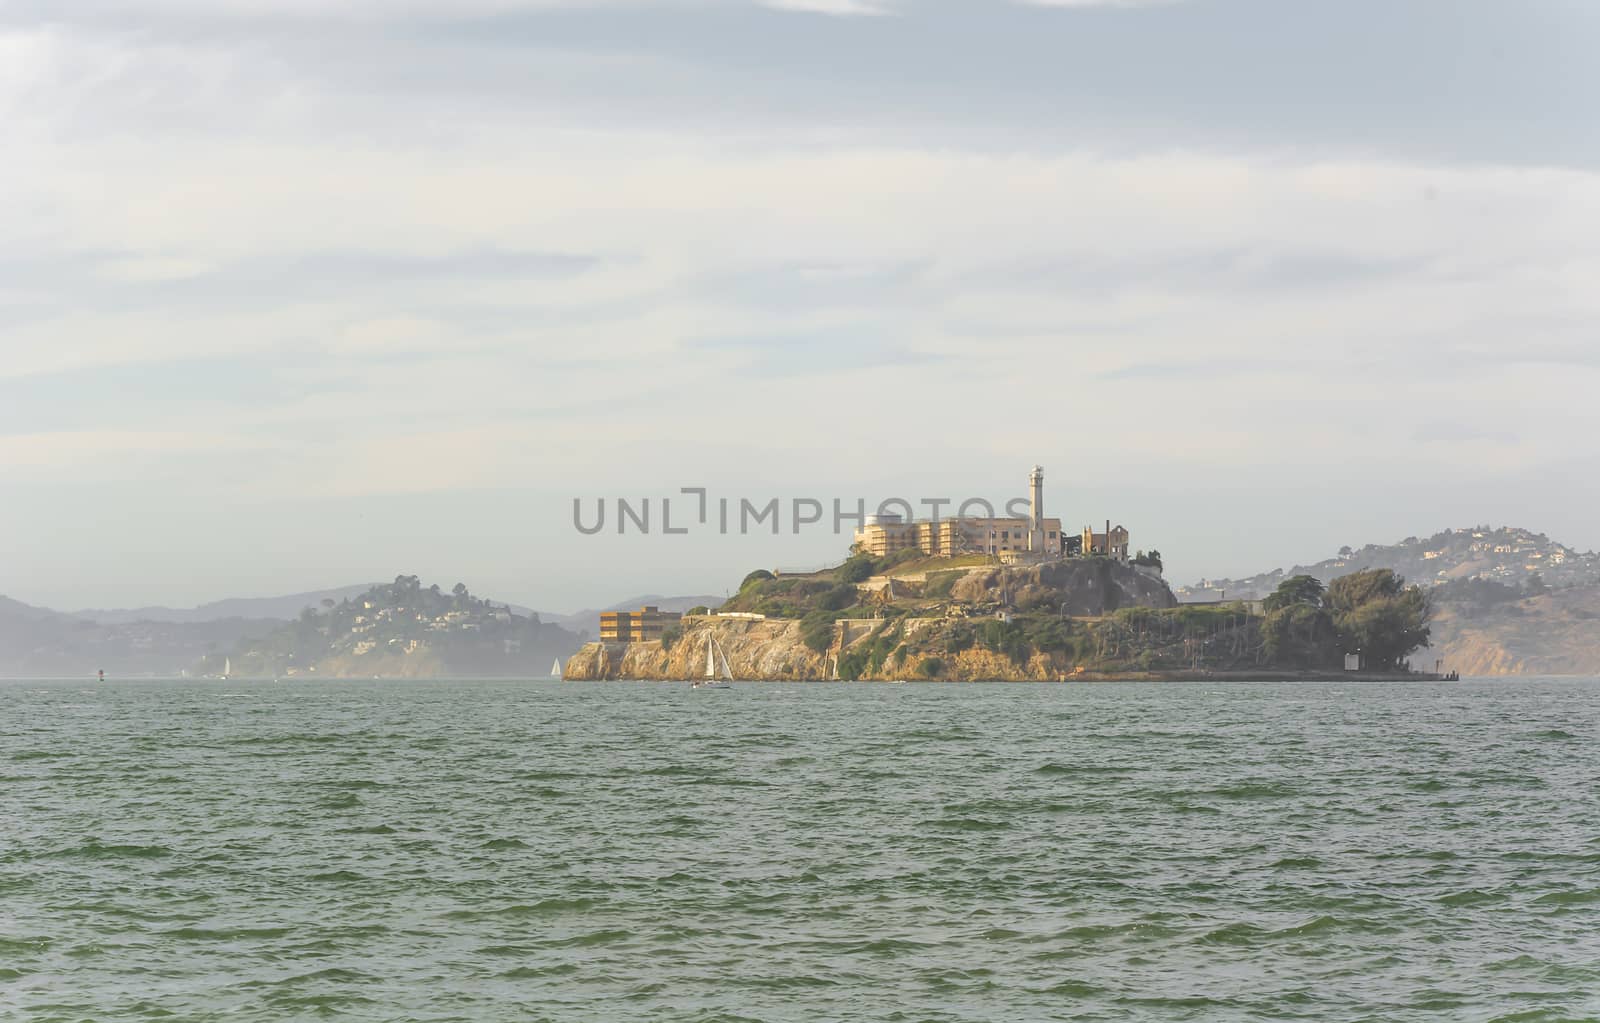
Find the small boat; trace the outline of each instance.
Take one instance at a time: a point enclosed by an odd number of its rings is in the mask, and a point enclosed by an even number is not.
[[[707,640],[707,658],[704,678],[691,683],[691,689],[729,689],[732,678],[724,653],[721,659],[721,670],[719,675],[717,659],[718,655],[722,653],[713,636],[708,631]]]
[[[885,684],[894,685],[902,685],[907,684],[907,680],[901,679],[897,679],[893,680],[887,680]]]
[[[563,679],[563,667],[561,662],[558,657],[554,662],[550,673],[552,678],[559,679]]]

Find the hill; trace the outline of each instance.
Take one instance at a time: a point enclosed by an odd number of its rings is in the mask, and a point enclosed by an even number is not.
[[[415,607],[390,601],[390,586],[367,585],[269,598],[231,599],[188,609],[152,608],[67,614],[0,596],[0,677],[90,677],[102,669],[111,677],[220,673],[231,658],[234,675],[281,675],[290,671],[339,675],[517,674],[543,676],[554,660],[566,657],[582,643],[585,634],[542,621],[536,613],[470,596],[440,611],[435,597],[455,601],[434,587],[422,590]],[[416,627],[394,627],[390,620],[400,606],[409,609]],[[322,633],[315,643],[304,631],[311,620],[338,634]],[[252,611],[261,617],[230,613]]]
[[[581,643],[581,637],[558,626],[473,596],[462,583],[445,593],[437,584],[424,587],[417,576],[398,576],[392,584],[377,586],[333,604],[305,608],[294,621],[277,627],[263,637],[239,643],[230,654],[234,674],[249,676],[313,675],[319,677],[426,677],[443,675],[540,676],[547,674],[553,661],[570,655]],[[197,668],[212,674],[220,670],[221,658],[213,654]]]
[[[1483,579],[1520,587],[1536,576],[1551,587],[1600,586],[1600,554],[1578,551],[1524,528],[1480,526],[1443,531],[1425,539],[1413,537],[1388,545],[1370,544],[1357,550],[1346,546],[1330,559],[1240,578],[1204,580],[1175,590],[1180,601],[1228,599],[1264,599],[1285,579],[1299,575],[1310,575],[1326,583],[1339,576],[1370,569],[1388,569],[1423,587],[1434,587],[1458,580]]]
[[[304,608],[318,606],[324,598],[338,601],[361,594],[376,584],[363,583],[354,585],[274,597],[250,598],[229,598],[189,608],[173,608],[162,606],[151,606],[128,609],[88,609],[72,612],[71,617],[90,620],[109,625],[137,622],[159,622],[180,623],[213,621],[229,618],[288,621],[297,617]]]
[[[141,621],[105,624],[0,597],[0,676],[19,677],[92,676],[101,668],[114,676],[172,674],[212,653],[229,650],[246,636],[264,634],[281,625],[277,621],[234,617],[202,622],[171,622]]]

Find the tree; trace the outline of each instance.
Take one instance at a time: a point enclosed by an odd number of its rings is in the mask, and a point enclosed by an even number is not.
[[[866,555],[856,555],[844,562],[835,573],[836,578],[839,582],[852,584],[862,582],[872,575],[875,567],[873,559]]]
[[[1335,626],[1347,652],[1360,652],[1366,665],[1377,670],[1394,670],[1407,656],[1429,643],[1432,608],[1428,596],[1418,586],[1407,586],[1403,578],[1388,569],[1372,569],[1335,579],[1328,589],[1326,602],[1333,615]]]
[[[1327,587],[1316,577],[1305,575],[1297,575],[1286,580],[1279,585],[1274,593],[1267,597],[1264,602],[1265,610],[1270,613],[1294,606],[1304,605],[1313,608],[1322,608]]]
[[[1337,664],[1341,653],[1338,634],[1331,615],[1325,608],[1302,602],[1285,604],[1268,613],[1262,625],[1262,639],[1269,662],[1282,667],[1309,668],[1327,668]]]
[[[1530,574],[1525,583],[1526,592],[1531,596],[1540,596],[1548,593],[1550,588],[1543,578],[1541,573],[1535,571]]]
[[[464,583],[458,582],[452,589],[452,594],[458,598],[465,598],[469,592],[468,588]]]

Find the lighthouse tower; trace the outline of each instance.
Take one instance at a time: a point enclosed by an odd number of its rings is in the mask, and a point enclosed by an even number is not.
[[[1043,484],[1044,476],[1042,466],[1035,464],[1028,477],[1030,502],[1028,544],[1029,550],[1036,553],[1042,553],[1044,549],[1043,524],[1044,511],[1043,502]]]

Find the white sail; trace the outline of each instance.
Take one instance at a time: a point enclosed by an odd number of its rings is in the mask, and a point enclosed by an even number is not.
[[[225,679],[231,676],[231,657],[225,657],[225,663],[222,675]]]
[[[725,680],[732,681],[733,677],[726,658],[725,651],[724,652],[718,643],[717,650],[721,660],[721,677]]]
[[[708,631],[707,644],[707,655],[705,673],[705,678],[709,679],[713,679],[717,678],[715,655],[715,641]]]
[[[551,672],[551,676],[558,679],[563,677],[563,669],[559,658],[554,660]]]

